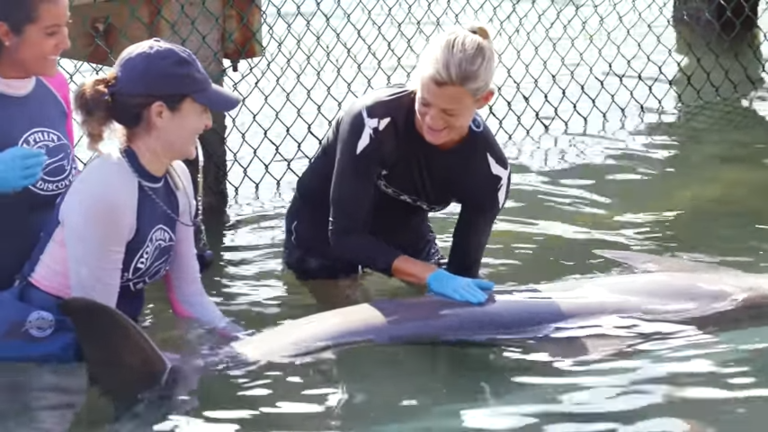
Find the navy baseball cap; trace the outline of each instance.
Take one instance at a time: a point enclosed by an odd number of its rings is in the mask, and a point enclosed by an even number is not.
[[[187,48],[155,37],[130,45],[119,56],[114,66],[114,70],[117,76],[115,82],[110,90],[111,93],[138,96],[155,96],[188,95],[195,101],[213,111],[227,112],[234,109],[241,103],[241,97],[213,83],[196,56]]]

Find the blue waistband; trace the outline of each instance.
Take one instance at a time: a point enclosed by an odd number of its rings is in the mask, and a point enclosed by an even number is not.
[[[56,315],[62,315],[59,309],[59,305],[62,299],[44,291],[28,281],[19,282],[19,299],[25,303]]]
[[[50,362],[65,363],[82,361],[76,333],[74,327],[68,318],[61,313],[59,306],[61,299],[43,291],[29,282],[24,281],[0,293],[0,362],[25,362],[46,363]]]

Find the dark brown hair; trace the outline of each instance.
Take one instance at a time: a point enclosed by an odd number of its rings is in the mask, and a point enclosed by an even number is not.
[[[93,151],[97,150],[98,145],[104,138],[105,131],[113,121],[125,128],[129,139],[132,131],[141,125],[145,110],[157,101],[162,102],[174,113],[188,96],[184,95],[158,96],[145,96],[123,95],[114,92],[110,93],[110,88],[115,84],[117,77],[116,72],[110,72],[108,75],[92,79],[86,82],[79,87],[74,96],[74,107],[81,117],[81,125],[88,139],[88,148]]]
[[[36,21],[38,17],[38,11],[40,4],[51,0],[0,0],[0,22],[5,23],[13,34],[17,36],[21,35],[26,27]],[[4,44],[0,42],[0,56],[3,52]]]

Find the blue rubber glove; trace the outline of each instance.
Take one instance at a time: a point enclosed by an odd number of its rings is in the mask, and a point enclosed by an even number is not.
[[[446,297],[454,300],[467,302],[475,304],[482,304],[487,300],[488,294],[486,291],[493,290],[495,283],[481,279],[472,279],[455,275],[439,268],[438,270],[430,274],[426,282],[427,286],[429,292]]]
[[[35,183],[41,177],[44,166],[47,160],[46,153],[40,150],[16,146],[0,152],[0,194],[8,194],[16,192]]]

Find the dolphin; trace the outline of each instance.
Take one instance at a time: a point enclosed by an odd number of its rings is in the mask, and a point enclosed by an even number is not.
[[[544,338],[580,325],[593,325],[601,319],[613,317],[647,321],[675,323],[697,326],[734,325],[737,318],[745,326],[750,312],[768,306],[768,275],[749,273],[719,265],[629,251],[595,250],[596,254],[635,267],[636,272],[564,280],[520,287],[508,294],[495,294],[483,305],[473,305],[435,296],[400,299],[384,299],[321,312],[283,323],[231,343],[226,347],[244,360],[258,364],[269,362],[298,362],[351,345],[370,344],[466,343],[497,344],[518,340]],[[73,297],[63,301],[61,308],[75,326],[92,382],[112,399],[130,397],[156,388],[165,387],[174,381],[174,366],[136,324],[115,309],[86,298]]]

